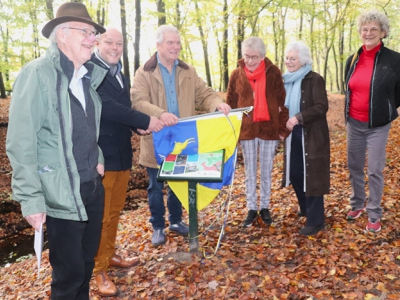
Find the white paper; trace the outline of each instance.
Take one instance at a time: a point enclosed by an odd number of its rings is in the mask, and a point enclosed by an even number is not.
[[[34,249],[36,254],[37,260],[38,273],[38,277],[39,279],[40,272],[41,260],[42,256],[43,244],[43,224],[41,223],[39,231],[35,231],[34,245]]]

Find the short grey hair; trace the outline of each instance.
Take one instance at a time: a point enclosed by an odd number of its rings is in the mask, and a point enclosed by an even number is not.
[[[304,43],[300,41],[297,41],[293,42],[289,42],[285,50],[285,57],[289,51],[296,51],[301,65],[307,65],[305,64],[311,65],[313,61],[312,60],[310,50],[308,46]]]
[[[382,38],[385,38],[389,36],[390,28],[390,22],[387,16],[387,15],[376,10],[369,10],[371,11],[366,11],[361,14],[358,18],[358,33],[361,34],[361,32],[362,26],[367,24],[373,22],[377,23],[380,26],[381,30],[385,31],[385,36]]]
[[[251,49],[259,52],[261,57],[265,57],[266,53],[266,48],[265,44],[261,38],[253,36],[251,36],[243,41],[241,45],[241,50],[243,55],[245,49]]]
[[[175,26],[171,25],[162,25],[157,29],[156,34],[156,41],[159,45],[160,44],[163,42],[164,36],[165,33],[169,33],[170,32],[175,33],[179,35],[179,31],[178,30]]]
[[[68,25],[68,22],[64,22],[66,23],[62,23],[56,26],[52,31],[49,37],[49,39],[51,42],[52,43],[56,43],[58,42],[57,35],[57,30]]]

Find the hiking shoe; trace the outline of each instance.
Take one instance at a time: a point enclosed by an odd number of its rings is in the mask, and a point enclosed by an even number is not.
[[[270,215],[270,211],[268,209],[264,208],[265,209],[261,209],[260,214],[263,221],[267,226],[268,224],[268,226],[272,224],[272,219]]]
[[[365,209],[363,207],[362,209],[356,210],[357,209],[352,209],[352,210],[348,212],[347,216],[347,220],[354,220],[359,217],[360,217],[360,216]]]
[[[189,227],[183,222],[182,221],[176,224],[172,224],[169,226],[169,230],[174,232],[179,235],[186,236],[188,236],[189,231]]]
[[[162,245],[166,243],[166,238],[165,234],[164,229],[155,229],[151,239],[152,245],[156,247],[157,246]]]
[[[255,210],[250,210],[249,209],[248,214],[245,220],[244,219],[243,227],[250,227],[255,219],[257,218],[258,214],[259,213]]]
[[[322,225],[312,226],[306,226],[299,231],[299,234],[307,236],[311,236],[317,233],[324,228],[324,227],[323,223]]]
[[[366,230],[372,232],[379,232],[381,229],[381,224],[379,219],[374,222],[372,222],[374,221],[369,219],[366,227]]]

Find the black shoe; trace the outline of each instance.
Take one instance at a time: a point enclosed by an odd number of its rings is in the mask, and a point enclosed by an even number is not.
[[[243,224],[243,227],[250,227],[255,219],[257,218],[258,214],[259,213],[255,210],[250,210],[249,209],[248,214]]]
[[[319,225],[315,226],[306,226],[299,231],[299,234],[307,236],[309,236],[313,235],[317,233],[324,228],[324,225]]]
[[[306,214],[300,211],[298,211],[297,214],[298,217],[306,217]]]
[[[272,219],[270,215],[270,211],[269,210],[265,208],[266,209],[261,209],[260,214],[262,219],[265,224],[269,226],[270,225],[272,224]]]

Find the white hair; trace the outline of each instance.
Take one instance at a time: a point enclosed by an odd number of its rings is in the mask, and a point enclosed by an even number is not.
[[[309,47],[304,43],[299,41],[294,41],[296,42],[289,42],[285,50],[285,56],[288,52],[292,51],[296,51],[298,55],[299,59],[301,65],[312,64],[312,60]]]
[[[170,32],[175,33],[179,35],[179,31],[178,30],[175,26],[169,25],[162,25],[157,29],[156,36],[156,41],[159,45],[160,44],[163,42],[164,36],[165,33],[169,33]]]

